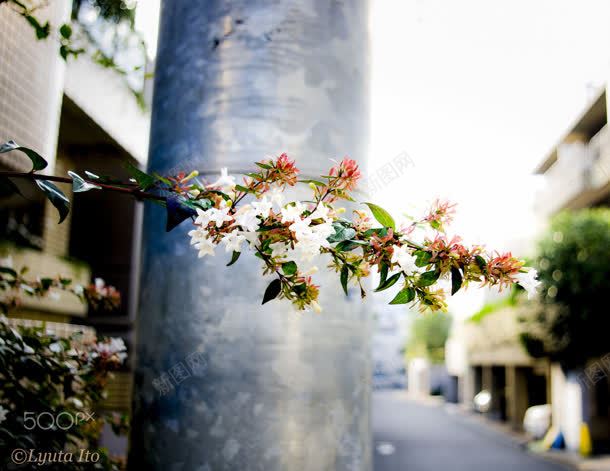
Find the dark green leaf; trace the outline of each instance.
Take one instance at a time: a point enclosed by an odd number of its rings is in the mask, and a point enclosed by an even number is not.
[[[0,273],[5,273],[10,275],[14,278],[18,277],[17,276],[17,272],[13,269],[9,267],[0,266]]]
[[[76,173],[71,171],[67,171],[68,175],[72,178],[72,190],[74,193],[83,192],[89,191],[93,189],[102,189],[98,185],[92,184],[86,181]]]
[[[341,242],[345,240],[349,240],[356,235],[356,231],[354,229],[335,222],[332,227],[335,229],[335,233],[328,237],[327,240],[330,243]]]
[[[294,275],[297,271],[297,265],[294,261],[290,261],[283,264],[282,265],[282,270],[286,276],[290,276]]]
[[[265,163],[259,162],[255,162],[255,164],[261,168],[266,169],[270,169],[273,167],[270,165]]]
[[[60,223],[64,221],[68,214],[70,209],[70,201],[59,188],[49,181],[45,180],[35,180],[38,186],[45,194],[49,200],[58,211],[60,217],[59,222]]]
[[[381,265],[380,276],[380,284],[385,282],[387,278],[389,267],[390,266],[386,263],[384,263]]]
[[[335,249],[340,252],[350,251],[358,247],[360,247],[364,245],[367,245],[367,243],[363,241],[351,240],[346,240],[339,243],[335,246]]]
[[[388,278],[375,289],[376,293],[387,289],[394,285],[399,279],[401,275],[401,273],[396,273]]]
[[[280,294],[282,285],[280,279],[274,279],[268,286],[264,294],[262,305],[276,298]]]
[[[389,304],[394,304],[392,305],[401,304],[406,304],[414,300],[415,294],[415,289],[411,287],[406,287],[397,293],[397,294]]]
[[[183,199],[176,195],[172,194],[166,198],[167,219],[166,222],[166,231],[169,232],[187,219],[197,214],[195,210],[185,204]]]
[[[39,23],[38,19],[30,15],[25,15],[25,18],[35,30],[37,38],[38,40],[44,39],[48,37],[50,33],[50,26],[48,21],[43,26]]]
[[[348,266],[346,263],[342,268],[340,274],[340,278],[341,284],[346,296],[348,295],[348,287],[347,282],[348,284],[349,271]]]
[[[125,168],[129,173],[137,182],[141,189],[145,191],[153,187],[156,182],[156,178],[155,177],[144,172],[129,162],[125,162]]]
[[[461,288],[462,284],[462,280],[463,280],[461,272],[458,268],[454,267],[451,268],[452,282],[452,289],[451,294],[453,295]]]
[[[0,177],[0,198],[5,198],[17,194],[23,196],[20,191],[16,184],[7,177]]]
[[[59,29],[60,34],[63,38],[68,39],[72,36],[72,29],[70,25],[68,24],[63,24]]]
[[[241,252],[233,251],[231,260],[230,261],[226,266],[230,266],[234,264],[239,258],[241,254]]]
[[[428,271],[421,274],[418,280],[418,285],[423,287],[432,285],[439,279],[440,275],[440,270],[436,269],[434,270]]]
[[[423,267],[429,264],[430,261],[433,255],[429,252],[424,250],[415,250],[414,254],[416,258],[415,265],[419,267]]]
[[[0,154],[13,151],[19,151],[25,154],[31,161],[33,166],[32,171],[37,171],[46,168],[48,164],[46,160],[36,152],[34,150],[21,146],[20,146],[11,140],[7,142],[0,145]]]
[[[68,47],[64,45],[61,45],[59,50],[60,54],[60,55],[64,61],[66,61],[68,57],[70,51]]]
[[[376,220],[385,227],[388,227],[395,230],[395,222],[391,215],[385,210],[379,206],[372,203],[365,202],[364,204],[368,206]]]
[[[487,265],[487,263],[483,257],[479,255],[476,255],[475,257],[475,261],[481,271],[484,271]]]

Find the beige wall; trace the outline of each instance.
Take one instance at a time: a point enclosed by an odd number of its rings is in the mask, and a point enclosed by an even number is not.
[[[45,41],[37,41],[32,27],[6,4],[1,4],[0,12],[0,141],[11,139],[22,145],[33,148],[43,155],[51,163],[49,171],[53,170],[59,122],[60,107],[62,96],[65,65],[58,52],[59,47],[56,40],[50,38]],[[70,0],[53,0],[49,7],[37,11],[36,16],[42,20],[48,20],[57,25],[69,17]],[[26,158],[16,167],[14,153],[0,156],[0,162],[4,163],[11,162],[12,167],[29,170],[29,162]]]

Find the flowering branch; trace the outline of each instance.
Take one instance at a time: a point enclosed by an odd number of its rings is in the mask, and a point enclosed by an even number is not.
[[[110,311],[118,309],[121,302],[120,293],[112,286],[108,285],[100,278],[96,278],[94,282],[88,286],[76,285],[69,279],[61,276],[51,277],[40,277],[34,280],[26,278],[28,268],[24,267],[18,271],[12,268],[11,259],[0,261],[0,313],[7,314],[10,310],[19,306],[22,294],[33,297],[43,297],[58,290],[69,292],[94,309],[100,309]]]
[[[448,238],[444,230],[453,217],[454,205],[438,201],[422,218],[398,225],[388,212],[374,203],[364,202],[370,211],[354,210],[352,219],[343,218],[345,208],[334,206],[339,200],[354,201],[351,194],[361,176],[356,161],[346,158],[316,180],[299,180],[297,166],[285,153],[277,158],[256,162],[258,170],[245,175],[240,185],[224,168],[219,179],[210,183],[200,180],[198,172],[166,176],[150,175],[131,166],[132,182],[123,182],[102,178],[88,172],[86,179],[70,171],[74,193],[98,189],[120,191],[144,199],[151,199],[166,206],[168,231],[190,218],[194,227],[188,234],[199,257],[213,256],[219,244],[232,256],[228,265],[235,264],[245,249],[263,261],[262,271],[275,277],[264,293],[263,304],[276,298],[289,300],[297,309],[321,309],[318,303],[319,287],[314,284],[312,276],[318,269],[311,263],[321,255],[330,257],[328,267],[336,272],[347,296],[350,283],[358,286],[362,297],[366,295],[362,282],[375,268],[381,280],[375,291],[385,291],[400,282],[400,288],[390,304],[416,304],[422,309],[446,310],[446,294],[452,295],[472,282],[502,289],[516,282],[533,293],[538,285],[535,271],[510,254],[486,253],[481,246],[465,247],[458,237]],[[6,176],[34,178],[60,212],[60,222],[65,217],[68,200],[54,184],[52,193],[44,188],[51,177],[32,176],[45,161],[33,151],[10,142],[0,147],[0,153],[19,149],[33,161],[33,171],[26,174],[0,173],[0,184],[6,188],[11,183]],[[311,201],[285,201],[284,190],[298,183],[308,184],[312,192]],[[375,228],[371,215],[378,224]]]

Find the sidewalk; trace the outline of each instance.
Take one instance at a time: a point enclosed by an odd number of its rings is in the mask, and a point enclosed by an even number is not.
[[[475,413],[467,407],[461,404],[445,403],[442,397],[434,396],[425,397],[408,395],[408,399],[430,406],[435,406],[444,408],[448,414],[459,414],[466,420],[470,422],[476,423],[506,437],[514,443],[522,448],[527,452],[577,471],[610,471],[610,455],[602,455],[585,458],[581,456],[577,453],[564,450],[550,450],[546,451],[536,450],[529,446],[529,439],[524,433],[513,430],[509,425],[487,418],[480,414]]]

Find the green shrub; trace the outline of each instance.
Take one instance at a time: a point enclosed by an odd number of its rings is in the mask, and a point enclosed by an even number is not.
[[[537,356],[545,354],[567,366],[582,366],[588,358],[599,356],[610,351],[610,318],[607,305],[610,288],[610,210],[602,208],[560,213],[552,220],[550,228],[540,243],[537,263],[542,287],[541,294],[542,310],[534,319],[531,331],[522,338],[525,345]]]
[[[0,430],[0,469],[39,469],[36,464],[30,463],[15,467],[10,454],[17,449],[34,450],[34,454],[46,452],[55,453],[60,451],[73,454],[72,462],[51,462],[40,467],[49,470],[89,470],[93,469],[108,470],[121,469],[110,458],[105,450],[99,448],[99,439],[102,426],[110,418],[100,416],[96,408],[97,403],[103,398],[105,387],[112,370],[120,367],[125,357],[123,340],[113,339],[100,342],[93,340],[85,341],[80,333],[68,338],[62,338],[47,332],[41,327],[15,327],[10,325],[5,317],[0,316]],[[77,462],[81,449],[100,454],[97,462]],[[116,431],[124,426],[123,418],[113,417],[111,424]]]

